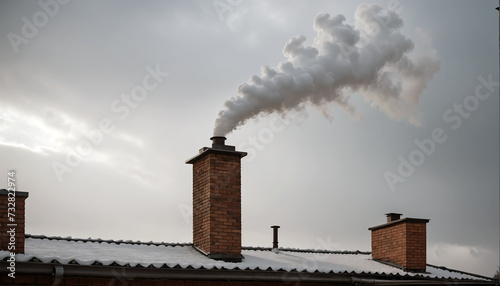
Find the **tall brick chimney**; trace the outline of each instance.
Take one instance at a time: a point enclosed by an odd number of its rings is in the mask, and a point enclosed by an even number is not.
[[[193,243],[194,247],[212,259],[234,262],[240,262],[243,258],[241,254],[241,165],[240,160],[248,153],[236,151],[234,146],[225,145],[225,137],[216,136],[211,138],[212,142],[212,148],[204,147],[198,151],[200,153],[185,162],[193,165]]]
[[[16,253],[24,253],[25,247],[25,201],[28,196],[29,192],[22,192],[18,191],[14,192],[4,189],[0,189],[0,250]]]
[[[369,228],[371,232],[372,259],[390,263],[403,268],[407,270],[419,272],[425,272],[426,268],[426,225],[430,219],[406,218],[400,219],[401,214],[393,213],[387,213],[387,223]]]

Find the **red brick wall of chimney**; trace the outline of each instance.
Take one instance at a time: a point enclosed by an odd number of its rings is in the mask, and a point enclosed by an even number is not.
[[[0,190],[0,250],[2,250],[17,253],[24,253],[25,249],[25,200],[28,196],[28,192],[16,192],[15,200],[9,201],[8,191],[4,190]],[[13,213],[15,215],[11,217],[15,220],[11,221],[9,219],[9,213]],[[14,229],[15,236],[12,238],[9,232]],[[9,249],[9,242],[11,246],[15,246],[15,249]],[[14,205],[9,205],[9,203],[13,203]],[[12,226],[12,224],[16,224],[16,226]],[[14,206],[13,211],[11,208]]]
[[[425,271],[426,267],[426,222],[429,220],[413,219],[406,218],[395,223],[390,223],[371,229],[372,237],[371,241],[372,247],[372,258],[377,260],[390,262],[398,264],[408,270]]]
[[[241,172],[240,155],[236,154],[214,152],[209,154],[193,163],[193,244],[212,258],[217,258],[220,254],[222,259],[227,258],[231,259],[233,256],[237,261],[241,254]]]

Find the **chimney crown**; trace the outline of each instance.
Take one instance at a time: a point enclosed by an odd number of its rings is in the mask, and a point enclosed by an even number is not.
[[[199,150],[199,154],[192,157],[184,162],[187,164],[193,164],[207,155],[213,153],[232,155],[238,156],[241,158],[246,156],[247,154],[246,152],[236,151],[234,146],[229,145],[225,145],[226,138],[222,136],[214,136],[210,138],[212,141],[212,148],[207,147],[203,147]]]

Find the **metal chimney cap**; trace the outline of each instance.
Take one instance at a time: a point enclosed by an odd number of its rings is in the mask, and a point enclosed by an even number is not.
[[[227,138],[223,136],[214,136],[209,139],[212,140],[212,145],[225,145],[225,141]]]
[[[274,225],[275,226],[271,226],[271,228],[280,228],[280,226]]]
[[[225,145],[226,137],[222,136],[214,136],[210,138],[212,141],[212,147],[204,147],[199,150],[199,154],[187,160],[186,159],[186,164],[193,164],[208,154],[213,154],[213,153],[230,155],[233,156],[237,156],[241,158],[245,157],[247,154],[247,152],[236,151],[234,146],[229,145]]]
[[[397,215],[401,216],[403,214],[399,213],[387,213],[384,215],[389,216],[395,216]]]
[[[399,220],[401,218],[402,214],[398,213],[389,213],[385,214],[387,218],[387,222],[396,221],[394,220]]]

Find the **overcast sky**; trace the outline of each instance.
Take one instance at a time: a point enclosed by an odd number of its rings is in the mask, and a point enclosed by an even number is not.
[[[319,14],[345,15],[345,24],[355,27],[355,13],[360,1],[74,1],[43,6],[37,1],[1,1],[0,8],[0,163],[2,172],[16,170],[19,190],[28,191],[26,232],[30,234],[175,242],[192,242],[192,166],[184,163],[204,146],[209,146],[216,118],[227,100],[238,96],[238,87],[260,73],[262,66],[276,67],[287,59],[282,51],[292,36],[306,36],[305,45],[312,45],[316,34],[312,23]],[[427,230],[427,263],[492,276],[499,262],[499,102],[498,1],[375,1],[383,8],[398,14],[404,25],[397,31],[413,42],[414,48],[406,52],[408,56],[417,55],[421,49],[439,63],[425,82],[425,88],[413,102],[419,125],[409,117],[397,117],[361,91],[343,90],[352,111],[339,104],[327,103],[318,108],[306,101],[299,110],[279,115],[272,113],[251,119],[227,136],[226,143],[250,154],[242,160],[242,238],[244,246],[272,246],[272,225],[280,225],[280,247],[370,250],[370,227],[385,223],[385,213],[398,212],[409,217],[430,219]]]

